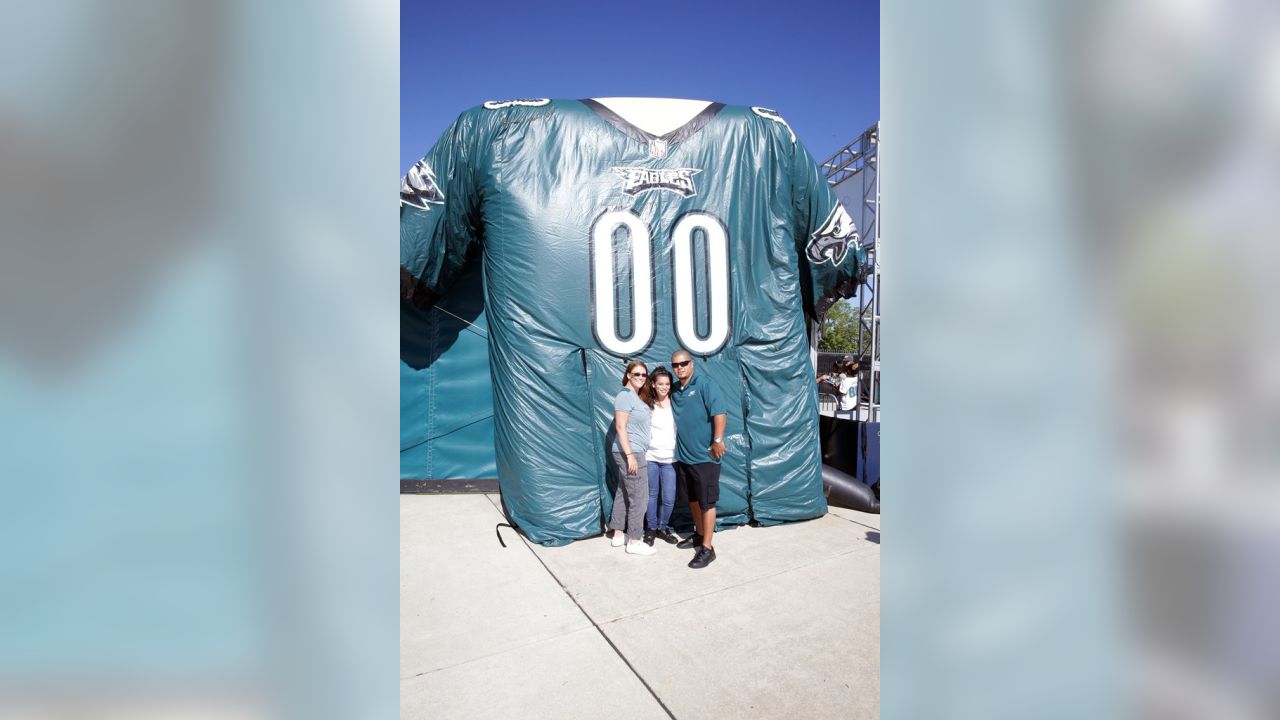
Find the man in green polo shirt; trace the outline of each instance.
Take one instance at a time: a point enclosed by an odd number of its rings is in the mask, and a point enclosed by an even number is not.
[[[672,366],[679,383],[672,389],[671,397],[677,433],[676,464],[677,479],[686,489],[696,532],[676,545],[680,548],[698,548],[688,567],[702,569],[716,558],[712,544],[719,493],[720,460],[725,454],[724,437],[728,408],[720,389],[710,377],[696,376],[691,355],[682,349],[672,354]]]

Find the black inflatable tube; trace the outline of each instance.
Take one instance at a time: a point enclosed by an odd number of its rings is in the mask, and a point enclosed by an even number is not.
[[[824,491],[828,504],[874,514],[880,514],[880,503],[872,489],[855,478],[824,463],[822,468]]]

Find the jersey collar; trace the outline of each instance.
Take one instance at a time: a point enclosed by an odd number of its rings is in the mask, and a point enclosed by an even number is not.
[[[690,379],[688,383],[681,383],[679,388],[682,393],[687,389],[697,382],[697,381],[700,376],[695,369],[694,375]]]
[[[593,99],[582,99],[583,104],[623,133],[643,144],[647,145],[658,139],[669,145],[683,141],[697,132],[708,123],[725,107],[725,103],[713,102],[682,126],[662,136],[652,134],[634,125],[603,104]]]

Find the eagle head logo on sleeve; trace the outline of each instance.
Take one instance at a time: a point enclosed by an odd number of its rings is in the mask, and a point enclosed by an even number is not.
[[[444,200],[443,194],[440,190],[433,171],[424,158],[415,163],[402,180],[400,191],[401,206],[406,205],[426,211],[430,210],[429,204],[443,204]]]
[[[810,261],[818,264],[829,261],[834,265],[839,265],[843,260],[850,244],[857,242],[859,237],[852,219],[841,204],[837,204],[819,229],[814,232],[806,248],[806,254]]]

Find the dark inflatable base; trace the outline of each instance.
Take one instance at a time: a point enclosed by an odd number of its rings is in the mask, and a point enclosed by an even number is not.
[[[419,480],[400,479],[400,494],[440,494],[463,493],[492,493],[499,492],[499,485],[496,478],[490,479]]]
[[[846,473],[824,464],[822,469],[825,494],[828,504],[874,514],[880,514],[880,502],[873,490],[852,476]]]

